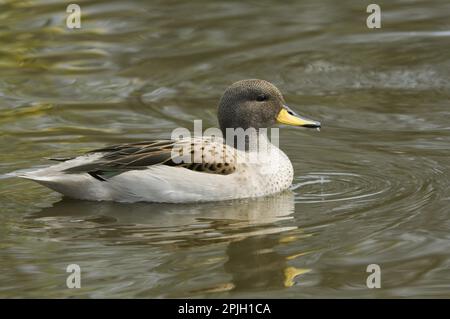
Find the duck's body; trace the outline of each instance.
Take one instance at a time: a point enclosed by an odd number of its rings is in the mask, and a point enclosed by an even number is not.
[[[218,115],[221,131],[224,137],[230,135],[228,129],[242,129],[253,133],[244,138],[245,143],[240,145],[239,136],[233,135],[233,140],[208,137],[181,138],[174,140],[163,140],[117,145],[95,150],[75,158],[58,159],[61,163],[45,168],[21,174],[20,177],[30,179],[65,195],[76,199],[128,202],[146,201],[151,202],[181,203],[203,201],[214,201],[263,196],[283,191],[291,185],[293,178],[293,169],[289,158],[277,147],[268,141],[263,129],[272,126],[276,121],[286,124],[310,127],[319,127],[321,123],[301,118],[284,105],[284,100],[278,89],[268,82],[260,80],[246,80],[237,82],[227,89],[220,102]]]
[[[136,202],[140,201],[153,202],[180,203],[224,200],[265,196],[283,191],[291,185],[293,177],[293,169],[289,158],[276,146],[272,145],[267,153],[261,152],[255,156],[256,161],[246,162],[246,157],[250,158],[253,154],[238,151],[217,143],[217,148],[228,148],[235,151],[235,162],[229,165],[232,172],[227,174],[207,172],[201,166],[195,170],[185,165],[174,166],[161,163],[151,165],[145,168],[127,170],[121,173],[110,177],[97,173],[93,176],[93,172],[70,172],[80,167],[101,163],[103,158],[112,152],[95,152],[65,161],[59,164],[21,175],[23,177],[37,182],[69,197],[87,200],[127,202]],[[206,144],[211,148],[211,143]]]

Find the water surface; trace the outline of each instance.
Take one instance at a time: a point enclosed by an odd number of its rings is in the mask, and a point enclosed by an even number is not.
[[[0,1],[0,243],[0,297],[140,297],[278,297],[282,298],[355,297],[449,297],[450,117],[450,54],[449,1],[382,1],[382,29],[370,30],[365,26],[367,1],[255,1],[251,2],[181,1],[76,1],[82,8],[82,29],[69,31],[65,25],[67,1],[16,1]],[[171,130],[179,126],[191,128],[193,119],[203,119],[204,126],[216,126],[216,106],[221,93],[233,81],[248,78],[261,78],[273,82],[285,93],[286,102],[303,115],[322,121],[322,132],[283,127],[279,144],[291,159],[296,173],[291,191],[261,199],[188,205],[103,203],[71,200],[29,181],[6,177],[7,172],[47,164],[45,157],[73,155],[108,144],[169,137]],[[82,289],[66,289],[66,267],[73,262],[82,268]],[[366,288],[366,266],[375,263],[382,267],[382,289]]]

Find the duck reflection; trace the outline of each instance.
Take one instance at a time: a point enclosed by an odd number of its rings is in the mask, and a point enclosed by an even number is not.
[[[172,248],[192,248],[217,242],[225,243],[223,270],[232,278],[232,282],[225,285],[226,289],[244,290],[259,289],[263,287],[282,287],[286,285],[288,267],[286,263],[286,257],[281,255],[274,249],[280,242],[282,233],[296,229],[289,221],[294,210],[294,194],[288,191],[272,196],[258,199],[196,204],[166,204],[146,203],[124,204],[109,202],[93,202],[64,199],[47,208],[26,217],[37,222],[44,223],[52,239],[61,240],[81,239],[103,241],[109,245],[156,245],[163,249],[167,244]],[[214,287],[203,287],[205,292]]]
[[[122,227],[128,230],[128,235],[133,235],[133,229],[138,233],[145,230],[147,235],[151,234],[151,231],[165,229],[169,231],[162,236],[169,240],[172,234],[170,230],[185,234],[187,241],[190,232],[196,229],[201,229],[202,233],[212,231],[216,233],[215,237],[223,239],[283,231],[293,227],[284,227],[277,225],[277,221],[289,219],[294,210],[294,198],[292,192],[287,191],[281,194],[258,199],[240,200],[209,203],[185,204],[168,204],[146,203],[125,204],[110,202],[95,202],[74,200],[65,198],[51,206],[31,214],[27,218],[43,221],[48,226],[53,226],[59,228],[66,226],[70,227],[75,225],[79,228],[92,228],[106,226],[110,229],[120,230]],[[92,236],[97,236],[93,232]]]

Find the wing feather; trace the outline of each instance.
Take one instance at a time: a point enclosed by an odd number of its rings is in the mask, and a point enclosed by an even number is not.
[[[148,168],[155,165],[164,165],[175,166],[205,173],[227,175],[235,172],[236,156],[236,150],[223,143],[223,141],[209,138],[188,138],[190,139],[172,140],[157,140],[134,143],[113,145],[93,150],[87,153],[102,153],[102,156],[96,161],[68,168],[63,172],[70,173],[88,173],[95,178],[102,180],[122,173],[131,170],[140,170]]]

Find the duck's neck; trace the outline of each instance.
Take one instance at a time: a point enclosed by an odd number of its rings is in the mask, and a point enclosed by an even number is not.
[[[225,139],[227,144],[239,150],[250,152],[258,152],[265,151],[269,149],[274,146],[269,139],[267,134],[267,130],[248,129],[244,131],[243,129],[235,129],[228,132],[224,132]]]

